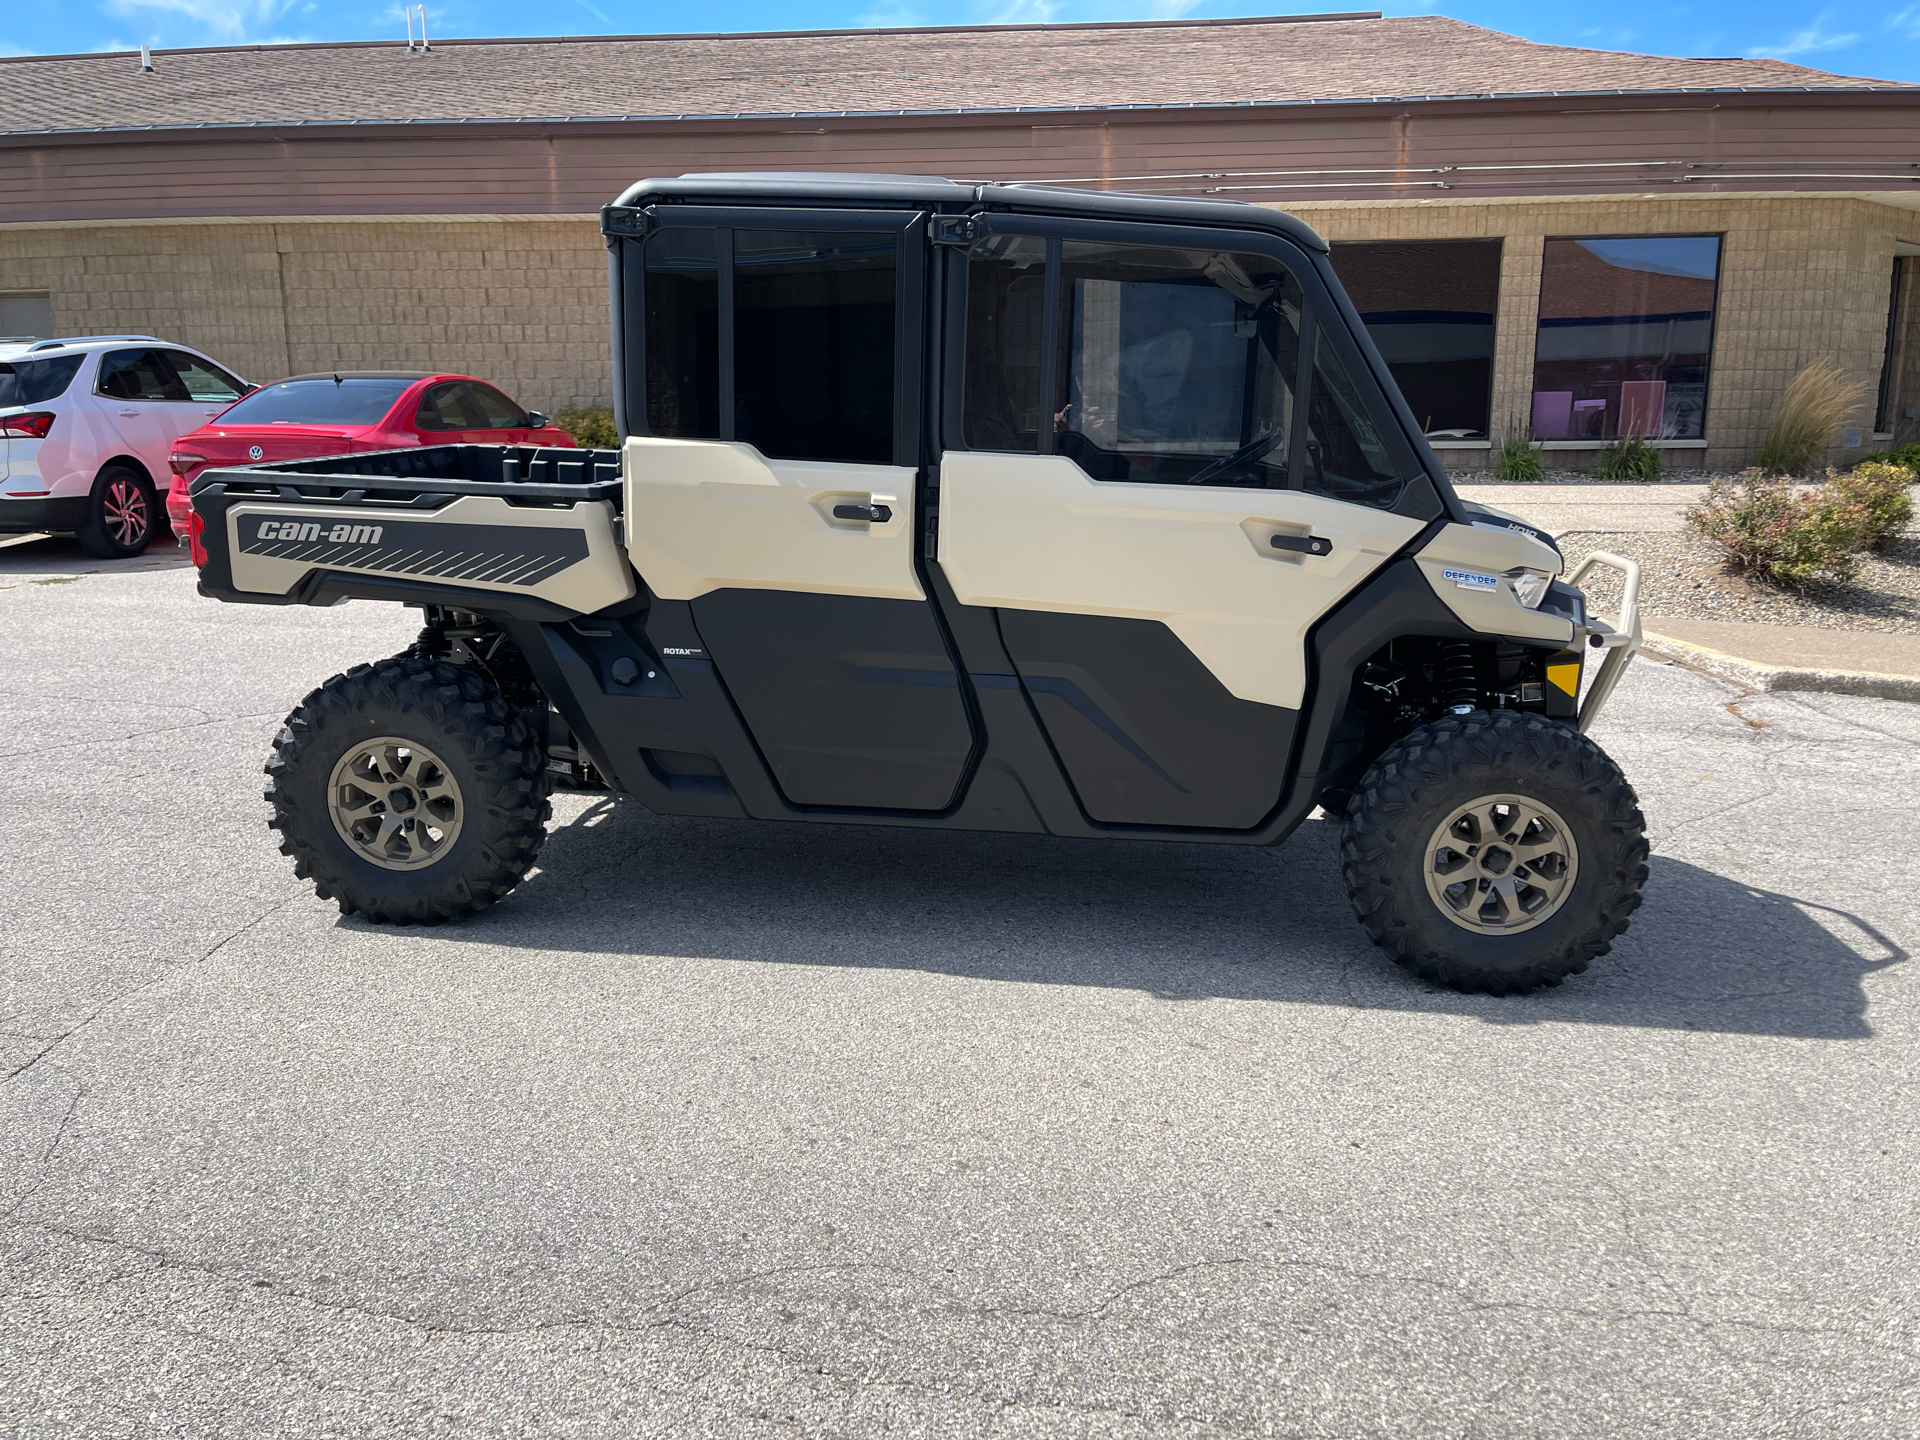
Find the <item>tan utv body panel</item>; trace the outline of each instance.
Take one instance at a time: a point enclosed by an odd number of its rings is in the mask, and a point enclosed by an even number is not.
[[[467,495],[436,510],[237,502],[226,514],[233,583],[241,591],[284,596],[315,568],[427,582],[436,586],[531,597],[585,614],[630,598],[636,590],[632,571],[613,536],[611,504],[588,500],[561,507],[513,506],[497,496]]]
[[[1570,620],[1526,607],[1518,598],[1504,572],[1521,566],[1557,575],[1563,571],[1563,559],[1548,546],[1519,531],[1449,523],[1415,558],[1439,599],[1466,625],[1485,634],[1570,643],[1574,634]],[[1496,583],[1490,587],[1454,577],[1458,575],[1492,578]]]
[[[1297,710],[1303,703],[1306,681],[1306,637],[1311,625],[1424,528],[1419,520],[1297,492],[1095,481],[1067,457],[971,452],[943,456],[938,554],[962,604],[1156,620],[1166,624],[1232,695],[1245,700]],[[1326,557],[1276,550],[1269,543],[1275,534],[1316,535],[1332,542]]]
[[[626,536],[630,560],[656,596],[685,601],[725,588],[765,589],[913,600],[925,599],[912,560],[915,471],[906,468],[852,463],[769,460],[748,443],[632,437],[623,450]],[[884,524],[835,519],[835,505],[887,504],[893,517]]]

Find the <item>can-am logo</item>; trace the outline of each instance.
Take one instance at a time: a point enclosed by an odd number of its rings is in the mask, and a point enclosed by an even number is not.
[[[1460,588],[1478,591],[1493,591],[1498,589],[1497,576],[1452,569],[1443,569],[1443,578],[1452,581]]]
[[[361,544],[376,544],[380,542],[384,527],[379,525],[355,525],[343,522],[326,527],[318,522],[264,520],[258,525],[257,538],[261,541],[326,541],[334,543]]]

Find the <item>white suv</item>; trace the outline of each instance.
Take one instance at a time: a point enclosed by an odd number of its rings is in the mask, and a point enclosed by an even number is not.
[[[158,497],[169,477],[168,456],[173,440],[202,426],[254,387],[199,352],[148,336],[95,336],[30,342],[0,342],[0,533],[72,532],[90,555],[120,559],[141,553],[166,519]]]

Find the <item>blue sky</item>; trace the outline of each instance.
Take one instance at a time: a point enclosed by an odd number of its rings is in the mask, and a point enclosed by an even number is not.
[[[1446,3],[1388,3],[1387,14],[1440,13],[1543,42],[1676,55],[1777,57],[1840,73],[1920,81],[1920,0],[1904,5],[1839,3],[1816,8],[1777,0],[1700,0],[1673,6],[1581,6],[1507,0],[1450,0]],[[501,0],[427,0],[430,29],[434,37],[615,34],[908,25],[1215,17],[1285,13],[1271,0],[808,0],[711,0],[701,5],[663,5],[651,0],[550,0],[535,6]],[[95,50],[313,40],[362,40],[403,37],[402,9],[386,0],[71,0],[59,5],[20,0],[0,40],[0,53],[77,53]]]

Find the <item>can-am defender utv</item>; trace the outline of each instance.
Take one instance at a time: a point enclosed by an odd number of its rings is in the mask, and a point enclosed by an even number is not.
[[[1247,204],[902,177],[740,174],[642,181],[606,209],[619,453],[460,445],[204,472],[191,488],[202,593],[235,602],[326,604],[371,597],[422,608],[426,628],[408,653],[333,677],[292,712],[268,767],[273,828],[318,894],[377,921],[436,923],[487,906],[523,878],[543,841],[550,784],[608,786],[663,814],[937,827],[1103,839],[1275,845],[1318,806],[1342,818],[1342,866],[1359,919],[1395,961],[1434,981],[1504,994],[1557,983],[1606,951],[1638,903],[1648,854],[1634,791],[1585,731],[1639,645],[1633,562],[1593,557],[1627,573],[1623,612],[1609,625],[1589,614],[1548,534],[1456,498],[1309,227],[1286,214]]]

